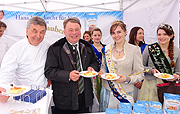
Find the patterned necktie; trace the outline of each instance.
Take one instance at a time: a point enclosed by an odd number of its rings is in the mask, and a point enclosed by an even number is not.
[[[77,71],[80,71],[78,72],[82,71],[81,66],[80,57],[78,53],[77,46],[78,45],[72,45],[75,47],[76,53],[76,59]],[[84,89],[84,82],[83,77],[80,76],[78,80],[78,87],[79,91],[78,94],[82,93]]]

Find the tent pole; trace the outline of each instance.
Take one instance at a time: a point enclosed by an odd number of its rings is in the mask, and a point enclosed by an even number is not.
[[[137,0],[135,1],[122,10],[123,12],[132,6],[137,2],[140,0]]]
[[[119,0],[120,5],[119,6],[119,10],[122,11],[123,9],[123,0]]]
[[[122,11],[122,14],[123,14],[123,21],[124,21],[124,12],[126,10],[135,4],[136,2],[138,2],[139,0],[134,1],[134,2],[129,5],[127,7],[120,11]],[[122,4],[124,4],[122,3]],[[122,6],[123,6],[123,5]]]
[[[42,1],[43,0],[40,0],[41,3],[45,11],[46,13],[47,11]],[[47,3],[46,0],[45,1],[45,3]]]
[[[123,14],[122,20],[123,22],[123,16],[124,18],[123,11],[123,0],[119,0],[119,11],[122,11],[122,16]]]

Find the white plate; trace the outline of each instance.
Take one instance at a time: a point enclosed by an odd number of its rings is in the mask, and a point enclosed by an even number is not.
[[[173,75],[169,74],[167,75],[171,75],[170,76],[169,78],[162,78],[158,76],[162,74],[166,74],[168,73],[155,73],[154,76],[158,78],[168,80],[169,79],[173,79],[175,77]]]
[[[118,74],[112,73],[107,73],[103,74],[102,73],[101,77],[106,80],[116,80],[120,78],[121,77],[116,75]],[[113,79],[109,79],[105,78],[105,76],[107,74],[111,74],[115,76],[117,77]]]
[[[96,74],[95,75],[87,76],[83,74],[89,72],[87,71],[82,71],[81,70],[80,75],[87,78],[96,77],[94,76],[98,75],[98,72],[94,71],[91,72]]]
[[[11,96],[19,96],[27,92],[32,88],[29,86],[21,85],[23,86],[14,86],[12,87],[13,86],[4,86],[4,87],[6,90],[6,92],[2,92],[2,95]],[[14,87],[18,87],[26,88],[26,89],[22,91],[24,92],[19,93],[15,94],[17,93],[9,93],[11,87],[12,88]]]

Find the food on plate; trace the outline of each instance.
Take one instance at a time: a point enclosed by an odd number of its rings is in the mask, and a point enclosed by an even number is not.
[[[169,105],[171,106],[167,107],[167,109],[172,110],[174,110],[178,111],[178,107],[177,106],[173,106]]]
[[[26,89],[27,88],[17,87],[16,86],[12,88],[11,87],[9,93],[11,94],[15,94],[22,93],[24,89],[25,91]]]
[[[169,78],[171,76],[169,74],[163,73],[158,76],[160,78]]]
[[[32,109],[18,110],[14,109],[13,111],[13,108],[10,112],[10,113],[7,114],[40,114],[40,108],[35,108],[37,109]]]
[[[105,74],[105,78],[108,79],[116,79],[117,77],[115,75],[111,74]]]
[[[82,75],[89,76],[96,75],[96,73],[91,72],[93,71],[89,71],[87,72]]]

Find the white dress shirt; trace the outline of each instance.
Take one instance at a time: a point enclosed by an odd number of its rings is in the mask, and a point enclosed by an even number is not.
[[[5,38],[3,37],[4,36],[0,37],[0,66],[1,68],[1,63],[3,58],[5,54],[8,49],[8,45]]]
[[[44,41],[41,42],[38,46],[34,46],[30,45],[27,38],[25,38],[17,42],[13,45],[11,47],[7,52],[4,57],[4,59],[3,59],[0,71],[0,84],[9,84],[12,82],[16,85],[40,85],[45,87],[47,84],[47,80],[44,75],[44,69],[46,58],[47,52],[49,45],[49,44]]]
[[[68,41],[70,45],[76,45],[77,45],[77,49],[80,61],[80,65],[82,72],[83,70],[81,59],[79,48],[79,42],[78,42],[75,44],[73,44]],[[74,51],[74,49],[76,48],[73,46],[72,46]]]

